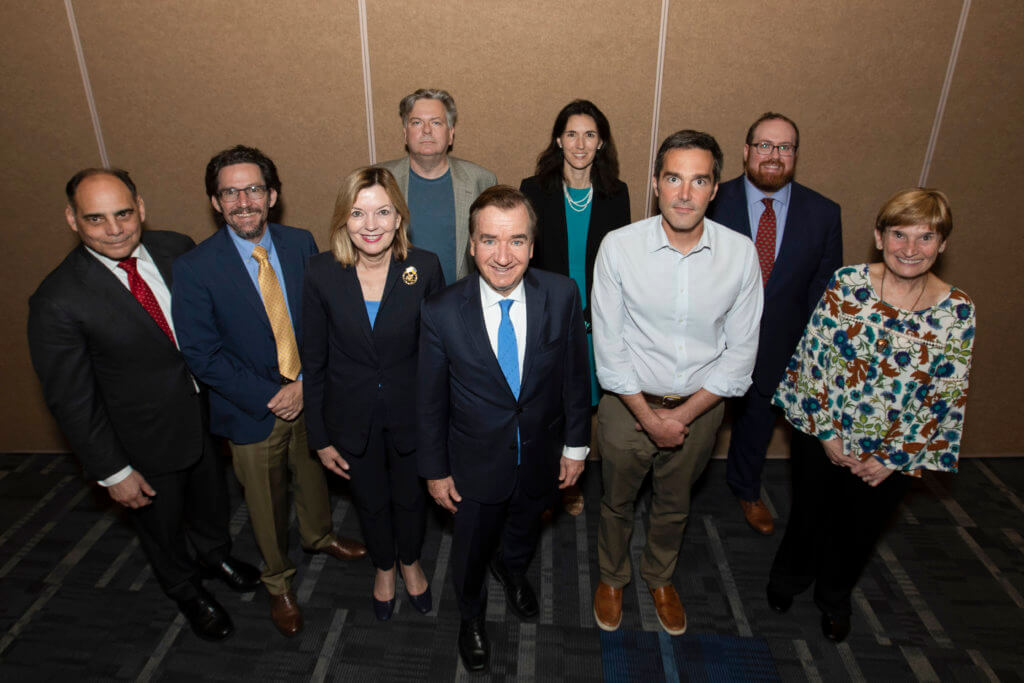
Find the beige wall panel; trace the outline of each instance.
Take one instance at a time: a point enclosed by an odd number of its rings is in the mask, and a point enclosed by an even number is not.
[[[112,162],[132,170],[147,201],[150,226],[180,230],[198,239],[208,236],[215,226],[202,184],[205,165],[214,152],[237,143],[258,146],[276,162],[283,182],[281,222],[311,229],[322,247],[326,245],[327,229],[340,176],[368,157],[357,6],[355,2],[209,2],[205,0],[181,0],[171,3],[115,1],[77,3],[81,35]]]
[[[786,0],[758,5],[741,0],[680,2],[671,3],[660,124],[662,138],[679,128],[694,127],[715,135],[725,152],[725,180],[742,171],[742,146],[748,125],[765,110],[779,111],[794,119],[802,131],[797,179],[842,204],[846,262],[861,262],[870,258],[870,227],[879,206],[896,188],[917,184],[962,3],[957,0],[918,0],[884,4],[848,2],[844,0]]]
[[[536,158],[546,145],[557,112],[573,98],[591,98],[608,117],[620,156],[621,176],[629,186],[636,218],[644,189],[650,136],[660,8],[658,0],[624,3],[609,0],[552,2],[530,1],[420,3],[412,0],[386,0],[367,3],[378,161],[404,155],[398,104],[402,97],[420,87],[438,87],[451,91],[460,113],[453,154],[478,163],[495,172],[500,182],[517,185],[522,178],[533,175]]]
[[[1024,139],[1021,135],[1021,116],[1024,106],[1024,5],[1017,0],[975,2],[970,10],[928,182],[949,194],[956,224],[943,260],[941,276],[971,294],[978,308],[978,336],[974,354],[964,447],[965,454],[1024,453],[1024,446],[1016,429],[1024,416],[1018,394],[1024,382],[1024,366],[1016,355],[1021,334],[1021,304],[1024,300],[1021,261],[1022,222],[1019,199],[1024,180],[1020,161],[1024,156]]]
[[[4,46],[0,98],[4,104],[0,118],[0,162],[4,208],[3,242],[7,257],[2,282],[4,296],[0,305],[0,319],[6,321],[0,339],[4,388],[0,398],[0,451],[59,450],[66,448],[44,404],[38,382],[30,364],[26,337],[27,299],[48,272],[56,267],[76,241],[63,219],[65,181],[80,167],[99,164],[99,156],[63,3],[58,0],[26,1],[0,3],[0,35]]]

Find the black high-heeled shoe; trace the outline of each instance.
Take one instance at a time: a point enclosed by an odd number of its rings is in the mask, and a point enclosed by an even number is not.
[[[372,596],[374,612],[377,619],[381,621],[387,621],[392,617],[396,602],[396,597],[386,601],[381,601]]]
[[[430,588],[428,584],[427,589],[422,593],[418,595],[413,595],[406,589],[408,600],[416,610],[422,614],[428,614],[432,609],[432,597]]]

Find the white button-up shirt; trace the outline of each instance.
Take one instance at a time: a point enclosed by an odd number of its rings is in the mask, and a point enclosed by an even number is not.
[[[659,215],[613,231],[602,242],[596,262],[592,292],[593,338],[598,378],[603,388],[616,394],[627,395],[639,393],[691,395],[702,388],[719,396],[742,396],[751,384],[763,304],[763,292],[757,255],[752,240],[706,218],[699,243],[685,255],[670,245]]]

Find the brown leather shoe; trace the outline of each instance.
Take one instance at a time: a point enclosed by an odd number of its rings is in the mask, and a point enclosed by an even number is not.
[[[570,516],[578,516],[584,510],[584,497],[582,492],[578,485],[575,484],[563,490],[562,501],[564,509]]]
[[[303,627],[303,619],[294,593],[290,591],[283,594],[270,596],[271,616],[276,628],[284,635],[290,637],[299,633]]]
[[[335,538],[328,544],[316,549],[316,552],[327,554],[339,560],[354,560],[364,557],[367,553],[365,545],[352,539],[342,538]]]
[[[740,499],[739,501],[747,522],[754,530],[763,535],[771,535],[774,531],[774,523],[770,512],[767,507],[760,498],[755,501],[747,501]]]
[[[683,635],[686,630],[686,620],[685,611],[673,585],[669,584],[656,589],[648,588],[653,599],[659,621],[663,629],[671,635]]]
[[[621,624],[622,614],[622,589],[613,587],[601,581],[596,589],[593,601],[593,609],[596,622],[600,629],[610,632],[617,630]]]

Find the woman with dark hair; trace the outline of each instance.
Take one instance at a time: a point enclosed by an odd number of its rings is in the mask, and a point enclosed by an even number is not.
[[[432,609],[430,588],[419,561],[425,531],[426,498],[416,465],[416,384],[421,301],[445,285],[437,255],[411,246],[407,234],[409,211],[392,173],[382,168],[361,168],[344,180],[338,194],[330,235],[331,250],[310,258],[303,293],[303,391],[309,444],[329,470],[351,482],[351,490],[368,552],[376,568],[372,600],[377,619],[389,620],[395,605],[397,557],[410,603],[423,614]]]
[[[535,175],[522,181],[520,189],[529,199],[537,215],[537,228],[531,266],[563,274],[575,280],[580,290],[590,349],[592,405],[597,405],[600,391],[594,370],[593,344],[590,334],[590,295],[595,258],[602,239],[612,230],[630,223],[629,189],[618,177],[619,169],[617,155],[608,120],[598,107],[588,100],[573,100],[558,113],[551,133],[549,146],[538,156]],[[564,492],[565,507],[571,514],[580,514],[583,502],[578,487],[572,486]]]
[[[874,239],[882,257],[880,262],[839,268],[816,308],[773,400],[795,428],[792,449],[793,503],[786,531],[772,566],[767,591],[769,606],[781,613],[789,610],[793,597],[814,584],[814,601],[821,611],[822,634],[835,642],[843,641],[850,629],[851,593],[887,521],[897,507],[912,479],[926,470],[953,472],[957,470],[975,328],[975,307],[967,294],[931,273],[953,227],[947,197],[937,190],[917,188],[897,192],[882,208],[876,220]]]

